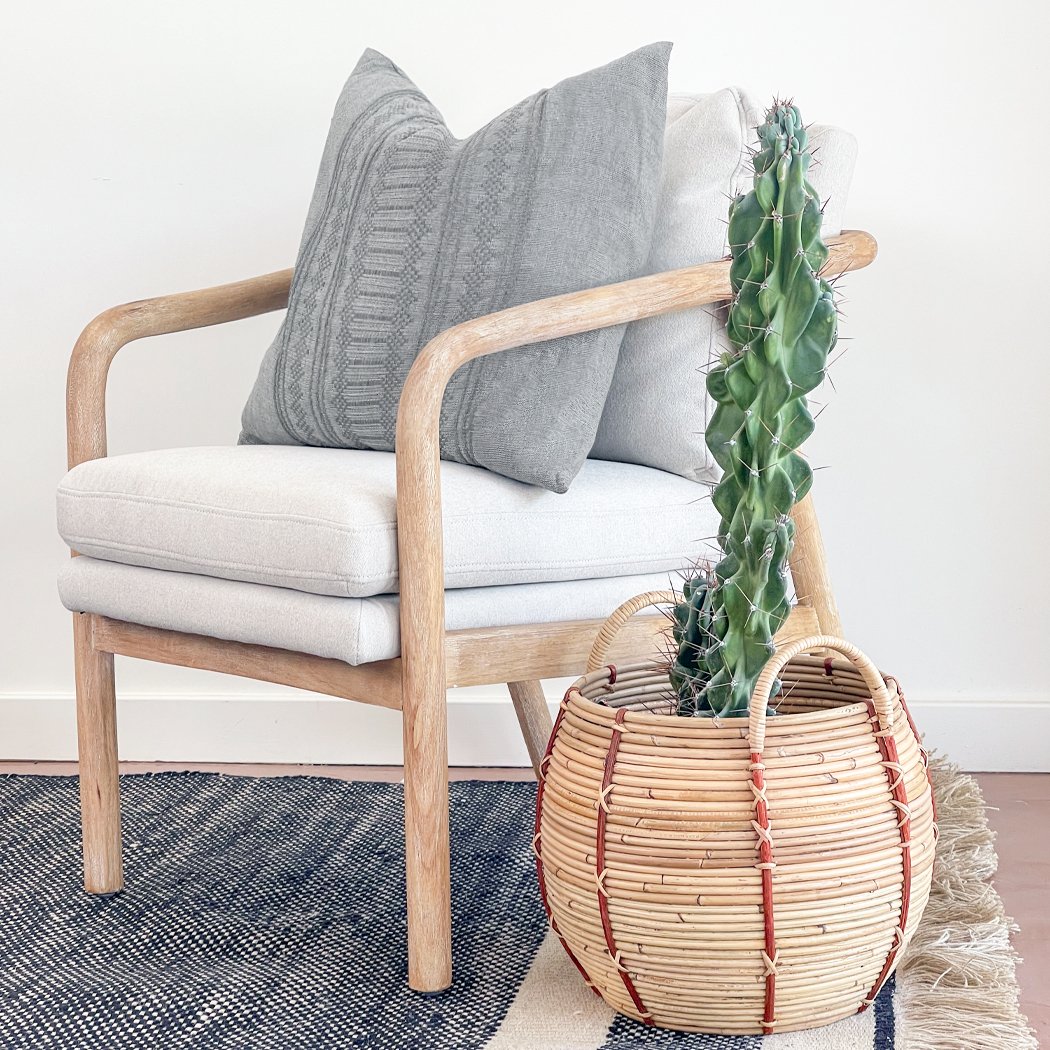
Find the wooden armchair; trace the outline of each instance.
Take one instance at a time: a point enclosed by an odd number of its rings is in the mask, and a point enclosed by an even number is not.
[[[723,300],[729,297],[729,263],[719,261],[523,305],[461,324],[432,340],[415,361],[402,392],[397,423],[396,504],[401,636],[401,657],[353,666],[341,660],[143,625],[86,611],[74,614],[74,632],[85,889],[94,894],[112,894],[123,888],[113,656],[117,654],[279,683],[403,711],[409,983],[420,992],[439,992],[452,982],[446,720],[446,691],[449,686],[507,682],[532,761],[537,770],[552,724],[539,679],[580,672],[600,620],[582,620],[446,631],[438,424],[443,392],[453,372],[471,359],[522,345]],[[69,467],[107,455],[105,401],[108,369],[116,353],[132,340],[228,322],[286,307],[291,269],[232,284],[127,304],[104,312],[85,329],[71,353],[67,394]],[[807,500],[795,510],[798,535],[791,566],[800,605],[789,628],[802,633],[841,633],[812,502]],[[876,256],[876,241],[867,233],[850,231],[832,239],[828,273],[865,267]],[[612,657],[647,654],[664,622],[660,617],[635,618],[619,637]]]

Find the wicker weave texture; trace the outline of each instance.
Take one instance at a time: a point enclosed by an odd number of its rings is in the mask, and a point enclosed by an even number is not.
[[[930,896],[936,828],[926,760],[894,679],[872,692],[871,664],[853,646],[821,637],[784,653],[783,691],[757,742],[747,720],[673,717],[665,662],[598,668],[580,679],[567,693],[549,748],[538,802],[536,847],[541,886],[552,925],[590,984],[615,1010],[669,1029],[731,1034],[784,1032],[827,1024],[865,1008],[892,971]],[[830,641],[857,661],[822,657]],[[820,657],[803,653],[820,645]]]

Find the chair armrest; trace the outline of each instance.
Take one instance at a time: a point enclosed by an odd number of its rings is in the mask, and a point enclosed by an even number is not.
[[[730,299],[730,259],[721,260],[528,303],[465,322],[439,334],[424,347],[408,374],[400,399],[396,436],[397,452],[437,447],[437,426],[445,387],[457,369],[474,358],[517,347]],[[830,253],[823,272],[835,275],[868,266],[878,252],[874,237],[864,231],[846,231],[828,240]]]
[[[402,390],[396,426],[397,508],[402,649],[406,696],[427,692],[436,668],[425,669],[421,665],[443,649],[444,619],[444,566],[441,521],[439,419],[445,386],[459,367],[478,357],[538,342],[730,299],[730,260],[725,259],[521,305],[460,324],[438,335],[426,345],[412,366]],[[823,272],[837,274],[866,266],[875,258],[877,247],[874,237],[861,231],[848,231],[829,239],[830,254]]]
[[[130,341],[147,337],[205,327],[249,317],[284,308],[287,304],[292,272],[288,269],[242,281],[200,290],[137,301],[112,308],[99,315],[85,328],[74,346],[69,363],[66,394],[68,458],[70,468],[87,460],[104,457],[106,453],[105,393],[109,367],[117,352]]]

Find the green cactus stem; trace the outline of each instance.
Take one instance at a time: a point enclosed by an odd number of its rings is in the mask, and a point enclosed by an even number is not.
[[[714,577],[708,568],[699,565],[684,582],[681,599],[674,608],[672,620],[672,635],[676,650],[672,656],[671,681],[679,697],[679,713],[688,703],[691,714],[697,688],[706,678],[705,654],[712,639],[712,585]]]
[[[789,614],[788,561],[795,533],[790,511],[810,490],[813,472],[798,450],[815,428],[805,395],[822,382],[838,330],[834,291],[819,274],[829,252],[821,238],[821,208],[807,175],[811,160],[807,134],[794,104],[775,102],[759,130],[752,191],[735,198],[729,210],[732,298],[726,327],[731,347],[708,375],[707,388],[716,405],[705,439],[724,476],[712,496],[721,518],[719,544],[724,555],[711,573],[688,581],[674,618],[678,652],[672,672],[681,714],[734,715],[746,713],[756,679],[774,651],[773,638]]]

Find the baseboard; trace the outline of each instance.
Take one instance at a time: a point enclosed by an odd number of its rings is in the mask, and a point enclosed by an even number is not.
[[[160,693],[121,696],[118,714],[121,758],[132,761],[346,764],[399,764],[402,756],[400,714],[382,709],[289,691],[276,694]],[[925,733],[927,745],[953,758],[968,770],[1050,772],[1050,699],[948,698],[915,696],[908,699],[916,720]],[[449,692],[449,755],[453,765],[524,766],[529,762],[506,690],[487,687]],[[70,760],[76,757],[74,701],[70,694],[0,694],[0,760]]]

